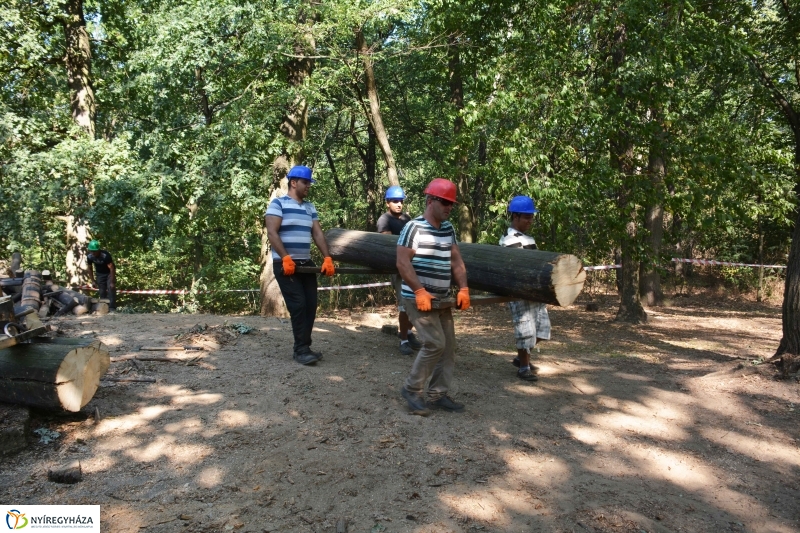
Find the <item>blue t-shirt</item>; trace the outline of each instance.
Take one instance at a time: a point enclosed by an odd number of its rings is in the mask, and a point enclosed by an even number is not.
[[[307,260],[311,258],[310,249],[312,237],[311,232],[314,221],[318,220],[318,214],[313,204],[305,201],[301,203],[287,195],[273,199],[265,213],[265,216],[276,216],[282,219],[278,234],[286,251],[294,260]],[[274,260],[280,261],[282,257],[272,248],[272,256]]]
[[[438,230],[421,216],[412,220],[405,225],[399,237],[397,244],[415,250],[415,254],[411,260],[411,264],[422,286],[435,297],[447,297],[451,282],[451,250],[453,245],[457,243],[455,232],[452,224],[448,221],[443,221]],[[414,298],[413,290],[403,281],[401,288],[401,295],[405,298]]]

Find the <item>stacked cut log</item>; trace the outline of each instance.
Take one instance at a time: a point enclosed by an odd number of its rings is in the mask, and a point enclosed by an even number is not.
[[[31,309],[36,312],[41,319],[51,316],[56,317],[69,313],[80,315],[91,313],[102,315],[107,314],[109,310],[107,301],[93,298],[73,290],[63,288],[53,281],[50,271],[22,270],[19,254],[15,253],[8,267],[0,268],[0,298],[4,295],[11,296],[20,309]]]
[[[469,288],[487,291],[499,295],[563,306],[569,306],[582,290],[586,274],[579,259],[574,255],[543,251],[501,247],[494,245],[459,243],[459,248],[467,270]],[[397,236],[336,228],[325,233],[331,257],[338,261],[360,265],[386,272],[396,272],[396,258]]]
[[[86,310],[94,303],[88,296],[54,285],[48,272],[30,270],[23,272],[15,268],[14,277],[6,277],[10,268],[0,270],[0,402],[5,402],[47,409],[77,412],[89,402],[98,388],[100,379],[110,366],[109,351],[98,341],[91,339],[53,338],[46,336],[51,328],[43,324],[40,318],[46,316],[52,306],[69,311],[81,306]],[[18,261],[12,261],[15,267],[20,266]]]

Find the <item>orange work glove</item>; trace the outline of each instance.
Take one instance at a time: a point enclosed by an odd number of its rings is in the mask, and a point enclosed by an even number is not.
[[[334,276],[335,270],[332,259],[331,257],[325,257],[321,269],[321,273],[327,276]]]
[[[414,291],[415,295],[416,303],[418,310],[424,312],[430,311],[432,308],[432,304],[431,304],[433,297],[425,288],[422,288]]]
[[[291,256],[287,254],[287,255],[282,258],[283,270],[283,275],[290,276],[294,274],[296,265]]]
[[[469,291],[468,287],[462,287],[457,294],[457,307],[463,311],[469,309],[470,305],[470,298]]]

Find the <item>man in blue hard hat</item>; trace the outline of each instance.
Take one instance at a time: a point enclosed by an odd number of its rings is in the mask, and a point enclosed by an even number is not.
[[[518,354],[512,362],[518,368],[517,377],[525,381],[537,381],[537,369],[531,362],[531,351],[537,343],[549,339],[551,326],[548,313],[544,303],[523,301],[508,302],[514,324],[516,345]],[[500,246],[529,249],[538,249],[535,240],[526,233],[531,227],[534,214],[538,212],[532,199],[527,196],[515,196],[511,201],[508,208],[511,218],[511,222],[506,234],[500,240]]]
[[[268,237],[271,247],[275,276],[290,315],[294,339],[293,358],[298,364],[311,365],[322,359],[322,354],[311,349],[311,338],[317,310],[317,273],[295,273],[297,266],[316,266],[311,259],[311,241],[314,241],[324,258],[320,273],[333,277],[335,270],[314,204],[305,200],[313,182],[312,171],[308,166],[299,165],[291,168],[287,175],[289,194],[271,201],[265,214]]]
[[[403,212],[404,202],[406,196],[401,186],[390,186],[385,193],[385,199],[388,210],[377,220],[377,231],[383,234],[400,235],[404,227],[411,219],[410,214]],[[402,280],[398,274],[393,274],[392,281],[398,303],[399,317],[399,324],[400,352],[404,355],[412,355],[413,351],[421,349],[421,344],[412,331],[412,324],[407,314],[400,295]]]

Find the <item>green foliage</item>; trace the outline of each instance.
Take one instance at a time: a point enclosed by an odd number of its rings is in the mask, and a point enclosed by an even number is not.
[[[578,254],[587,264],[610,263],[631,222],[638,228],[633,248],[641,261],[664,264],[677,252],[756,262],[759,235],[765,236],[765,262],[785,262],[795,204],[796,163],[792,133],[759,81],[750,58],[760,58],[794,103],[799,96],[790,71],[797,36],[776,2],[663,3],[650,0],[555,1],[545,5],[525,1],[473,2],[392,0],[324,3],[283,2],[266,5],[245,0],[174,2],[100,0],[84,3],[92,42],[92,80],[98,103],[96,140],[72,128],[59,6],[11,0],[0,7],[0,250],[25,252],[26,263],[63,272],[66,249],[63,216],[84,220],[119,263],[119,288],[183,288],[195,291],[185,298],[124,296],[120,301],[127,310],[255,312],[259,293],[203,293],[199,290],[248,289],[258,287],[263,213],[274,185],[273,161],[285,152],[304,153],[318,180],[311,193],[324,229],[336,226],[367,230],[381,209],[386,172],[367,119],[362,56],[356,51],[354,28],[360,28],[371,50],[383,116],[412,216],[424,211],[424,185],[435,176],[454,177],[457,157],[466,154],[471,206],[477,214],[479,242],[496,243],[507,226],[506,202],[518,193],[533,196],[540,211],[531,230],[541,248]],[[278,127],[289,105],[303,97],[309,111],[308,139],[289,149]],[[666,214],[662,257],[649,257],[643,220],[647,206],[662,204]],[[323,305],[333,308],[391,300],[390,289],[320,293]],[[304,53],[314,56],[313,74],[298,87],[287,83],[287,66]],[[623,134],[631,145],[630,173],[620,173],[610,154],[610,141]],[[453,47],[458,47],[464,106],[460,111],[451,100],[450,75]],[[647,163],[652,153],[663,154],[666,171],[662,182],[651,181]],[[615,64],[615,36],[625,27],[624,58]],[[336,283],[360,283],[365,279],[337,275]],[[368,182],[368,167],[374,161],[377,183]]]

